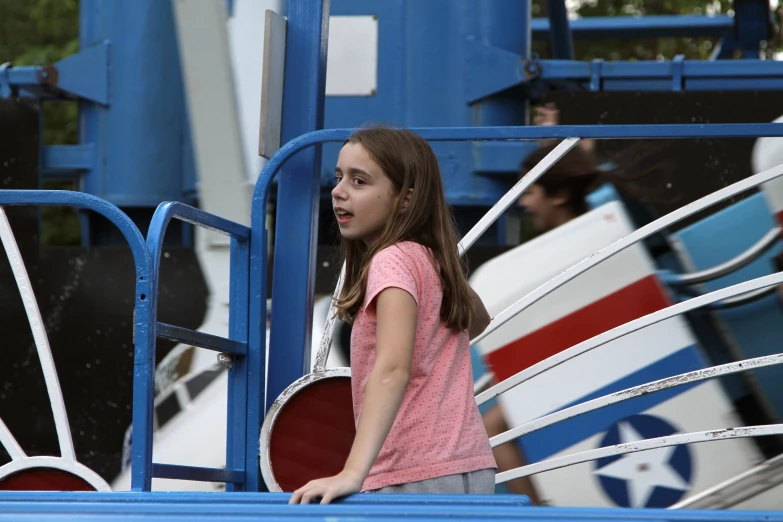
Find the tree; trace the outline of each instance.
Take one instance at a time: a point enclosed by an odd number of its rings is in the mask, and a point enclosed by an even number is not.
[[[51,64],[78,52],[79,14],[79,0],[0,0],[0,64],[9,61],[15,66]],[[47,145],[56,144],[76,144],[78,140],[78,127],[77,104],[73,102],[49,102],[42,104],[44,126],[43,133],[43,143]],[[80,225],[78,216],[72,208],[46,207],[42,209],[41,242],[45,245],[57,246],[76,245],[80,244]],[[42,188],[72,190],[77,188],[74,181],[46,180],[42,182]]]

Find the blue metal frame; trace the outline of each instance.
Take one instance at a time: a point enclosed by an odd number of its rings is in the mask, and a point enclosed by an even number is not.
[[[556,59],[570,60],[574,59],[573,39],[568,18],[568,14],[565,0],[547,0],[548,17],[550,28],[549,33],[552,50],[552,56]]]
[[[266,493],[262,495],[253,495],[230,493],[215,495],[205,495],[200,493],[182,492],[152,492],[141,495],[127,492],[98,493],[90,492],[2,492],[0,496],[0,502],[28,502],[32,501],[49,503],[70,502],[80,503],[85,502],[107,504],[129,505],[141,502],[163,504],[191,504],[202,505],[208,503],[219,504],[270,505],[287,503],[290,497],[289,493]],[[522,507],[530,506],[530,499],[523,495],[494,495],[490,498],[473,495],[432,495],[425,502],[430,505],[446,505],[454,507],[468,505],[484,504],[490,502],[493,506]],[[392,496],[384,495],[354,495],[338,500],[339,505],[372,505],[421,503],[422,496],[417,494],[400,494]]]
[[[708,16],[704,15],[652,15],[640,17],[625,16],[581,18],[569,21],[570,29],[574,39],[650,38],[663,37],[720,37],[734,30],[735,22],[734,17],[727,15]],[[534,40],[547,40],[550,36],[551,26],[550,18],[534,18],[532,22],[532,35]]]
[[[764,512],[732,510],[691,510],[539,507],[528,507],[515,495],[357,495],[327,505],[287,506],[288,494],[247,495],[237,494],[211,494],[147,493],[143,494],[103,493],[9,493],[0,494],[0,521],[15,520],[33,513],[41,515],[36,520],[63,520],[88,516],[95,519],[161,521],[181,519],[260,520],[441,520],[519,520],[536,521],[557,520],[593,522],[604,521],[735,522],[783,522],[783,512],[768,511]]]
[[[0,190],[0,205],[70,206],[95,212],[106,218],[118,228],[130,247],[136,267],[136,287],[134,309],[134,353],[132,431],[134,443],[131,460],[134,473],[132,487],[134,491],[149,491],[151,484],[151,457],[153,406],[155,328],[154,317],[157,295],[152,282],[153,271],[151,257],[143,236],[128,216],[113,204],[92,195],[77,192],[42,190]]]
[[[316,147],[297,154],[282,172],[278,185],[276,238],[302,237],[305,241],[295,241],[291,249],[274,249],[274,265],[289,267],[300,276],[272,286],[272,299],[275,304],[271,330],[272,342],[285,343],[290,347],[288,353],[270,353],[269,365],[281,369],[282,375],[301,374],[309,369],[310,359],[309,341],[311,334],[311,318],[313,307],[314,267],[308,262],[317,248],[316,224],[320,199],[320,181],[321,147]],[[283,121],[281,142],[289,142],[298,136],[323,128],[328,28],[330,1],[289,0],[287,6],[285,77],[283,100]],[[286,337],[280,338],[278,324],[289,316],[303,315],[309,318],[297,332],[289,331]],[[269,374],[268,397],[277,397],[289,383],[275,373]],[[251,310],[251,317],[261,317],[260,309]],[[303,184],[301,178],[302,172],[307,172],[309,181]],[[264,217],[264,207],[254,211]],[[261,411],[253,411],[251,415],[261,414]],[[268,398],[266,408],[271,405]]]
[[[676,59],[663,61],[628,61],[606,62],[602,60],[584,61],[554,60],[526,60],[521,56],[503,49],[475,42],[469,45],[468,59],[471,65],[471,77],[465,102],[472,103],[525,82],[570,81],[589,91],[641,91],[648,92],[738,90],[783,90],[783,62],[771,60],[725,60],[712,61]]]
[[[249,353],[255,351],[253,359],[263,359],[263,345],[249,344],[249,322],[248,309],[250,286],[249,276],[250,254],[250,228],[213,215],[196,208],[177,202],[167,202],[160,205],[156,210],[151,221],[146,246],[150,253],[151,267],[151,285],[154,293],[151,328],[154,340],[159,336],[191,343],[207,349],[233,354],[234,358],[229,372],[228,393],[226,470],[169,465],[153,464],[152,475],[158,477],[191,480],[226,482],[227,490],[244,491],[250,478],[259,474],[258,452],[247,453],[248,437],[257,440],[261,422],[248,423],[247,409],[248,389],[260,389],[263,382],[262,374],[250,371]],[[228,339],[169,325],[159,325],[156,318],[160,260],[162,255],[165,232],[171,220],[175,218],[231,237],[230,269],[229,328]],[[146,487],[146,479],[133,466],[132,471],[132,484],[136,487]],[[152,460],[151,445],[145,444],[145,451],[148,445],[150,453],[144,456],[146,463]],[[146,428],[150,438],[152,425]],[[154,365],[154,352],[150,363]]]

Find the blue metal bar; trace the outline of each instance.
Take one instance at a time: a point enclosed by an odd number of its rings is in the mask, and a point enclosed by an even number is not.
[[[0,205],[71,206],[96,212],[112,222],[120,231],[130,247],[136,267],[136,287],[134,309],[134,353],[132,435],[133,444],[131,460],[132,472],[131,489],[135,491],[149,491],[151,487],[154,363],[155,346],[154,327],[155,296],[152,290],[152,262],[142,234],[129,218],[113,204],[89,194],[67,191],[37,190],[0,190]]]
[[[761,43],[772,36],[772,29],[774,21],[771,15],[770,4],[769,0],[736,0],[732,3],[735,13],[736,21],[734,35],[737,42],[742,50],[743,59],[760,59]]]
[[[246,356],[234,359],[228,377],[227,432],[226,467],[242,470],[241,480],[225,485],[228,491],[246,491],[245,484],[249,477],[257,477],[259,473],[259,453],[247,454],[247,437],[251,432],[254,440],[259,439],[261,424],[250,426],[248,422],[248,360]],[[243,341],[246,350],[249,331],[249,319],[250,281],[249,277],[250,255],[250,241],[231,239],[230,266],[229,313],[229,338]],[[256,409],[261,401],[260,396],[254,398]],[[266,323],[265,316],[257,318],[257,322]]]
[[[43,68],[40,66],[20,66],[7,68],[6,77],[10,85],[21,88],[37,87],[41,85],[41,80],[40,76]]]
[[[244,470],[210,468],[165,464],[153,463],[153,476],[158,478],[210,482],[241,483],[244,478]]]
[[[671,91],[677,76],[681,75],[682,82],[677,83],[683,90],[779,90],[783,77],[783,62],[772,60],[704,60],[615,62],[554,60],[528,61],[523,56],[500,48],[475,42],[467,44],[468,59],[472,73],[466,80],[466,102],[471,103],[528,81],[564,80],[582,82],[585,88],[595,91],[605,90]],[[525,76],[531,68],[537,71],[530,79]],[[614,79],[623,83],[612,83]]]
[[[186,328],[176,326],[164,323],[158,322],[156,336],[161,338],[219,352],[228,353],[233,355],[242,356],[246,355],[247,351],[247,343],[212,335]]]
[[[727,15],[706,16],[702,15],[656,15],[640,17],[619,16],[615,17],[593,17],[570,20],[571,31],[575,39],[639,38],[662,37],[719,37],[734,28],[734,17]],[[534,40],[545,40],[549,38],[550,26],[549,18],[534,18],[532,22],[532,35]]]
[[[285,493],[268,493],[260,494],[227,493],[218,495],[188,492],[159,492],[139,493],[117,492],[108,493],[56,492],[5,492],[0,492],[0,502],[5,503],[19,502],[52,503],[70,502],[75,503],[95,503],[116,505],[120,507],[137,503],[156,504],[233,504],[287,504],[291,494]],[[429,505],[448,505],[456,507],[466,505],[490,505],[494,506],[523,507],[530,506],[529,497],[522,495],[507,495],[500,494],[491,496],[467,495],[441,495],[427,496],[424,500]],[[339,504],[421,504],[423,496],[419,494],[371,495],[359,494],[339,499]]]
[[[209,213],[194,207],[178,202],[164,202],[159,205],[154,215],[159,220],[156,224],[156,233],[163,235],[168,224],[173,218],[219,233],[242,240],[250,240],[250,229],[246,226]],[[153,216],[147,242],[149,246],[149,238],[155,218]]]
[[[95,156],[95,147],[91,144],[85,144],[83,145],[52,145],[42,147],[41,156],[41,170],[66,170],[71,171],[92,169]]]
[[[387,503],[336,503],[325,505],[316,504],[292,506],[273,504],[258,505],[241,503],[233,504],[222,503],[172,504],[136,502],[121,505],[125,509],[119,515],[116,504],[63,502],[25,503],[0,501],[0,520],[17,520],[21,515],[40,514],[47,518],[28,518],[32,520],[54,520],[77,517],[93,520],[98,516],[118,516],[117,520],[165,521],[174,519],[165,517],[192,517],[188,520],[253,520],[277,519],[310,520],[442,520],[507,520],[587,522],[607,521],[736,522],[777,522],[783,520],[783,511],[697,510],[671,510],[647,508],[566,508],[560,507],[528,508],[503,505],[495,506],[490,502],[491,496],[476,495],[476,500],[485,500],[468,505],[460,504],[456,513],[454,506],[432,503],[439,496],[421,494],[417,503],[394,503],[391,497]],[[204,495],[218,498],[223,495]]]
[[[552,58],[559,59],[572,60],[574,57],[573,42],[565,0],[547,0],[548,19],[550,23],[550,40],[552,48]]]
[[[293,381],[309,370],[312,321],[314,278],[313,255],[316,249],[316,225],[319,205],[321,152],[318,146],[294,156],[281,174],[278,185],[276,224],[276,237],[296,238],[289,248],[274,249],[275,269],[272,292],[275,311],[273,315],[268,364],[276,369],[270,372],[266,398],[266,408]],[[288,0],[283,111],[285,117],[282,129],[282,142],[293,140],[302,135],[322,128],[323,124],[328,31],[330,0]],[[262,317],[260,308],[251,312],[251,317]],[[302,317],[305,321],[293,323],[289,318]],[[247,452],[257,454],[257,444]],[[305,182],[301,177],[304,171],[308,177]],[[258,335],[255,327],[252,335]]]
[[[248,359],[248,307],[250,287],[248,273],[250,228],[179,202],[166,202],[159,205],[151,220],[146,244],[151,257],[151,286],[157,299],[160,263],[166,229],[171,220],[175,218],[231,237],[232,247],[230,256],[231,282],[229,310],[230,318],[228,339],[154,322],[157,328],[164,327],[156,335],[184,341],[194,345],[229,353],[238,356],[232,365],[229,377],[226,462],[228,468],[237,470],[226,481],[229,490],[246,488],[246,478],[258,475],[257,451],[252,462],[244,457],[249,430],[246,412],[248,374],[250,366]],[[260,430],[260,419],[253,437],[257,441]],[[152,318],[156,322],[157,312],[156,306],[152,311]],[[263,372],[259,378],[263,380]]]
[[[783,63],[776,61],[752,61],[740,60],[722,61],[682,60],[682,74],[684,79],[709,78],[773,78],[780,79],[783,75]],[[673,61],[647,61],[625,62],[604,62],[601,75],[605,78],[643,79],[648,78],[671,78],[673,73]],[[587,80],[591,77],[590,62],[581,61],[543,60],[538,62],[542,70],[541,79],[556,79]]]

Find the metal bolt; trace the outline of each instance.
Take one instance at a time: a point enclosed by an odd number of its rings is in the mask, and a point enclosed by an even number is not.
[[[218,362],[222,365],[229,371],[232,367],[234,359],[233,355],[225,353],[218,353],[217,358]]]

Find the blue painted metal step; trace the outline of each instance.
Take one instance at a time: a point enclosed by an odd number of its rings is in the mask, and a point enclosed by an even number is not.
[[[574,522],[612,521],[727,522],[770,522],[783,521],[783,512],[711,511],[685,511],[646,509],[564,508],[530,507],[527,497],[511,495],[472,496],[448,495],[355,495],[341,502],[329,505],[288,506],[288,494],[254,493],[68,493],[0,492],[0,522],[21,520],[50,521],[80,520],[101,521],[159,521],[192,520],[202,521],[221,520],[232,521],[269,520],[326,521],[353,520],[458,520],[471,521],[512,520]]]

